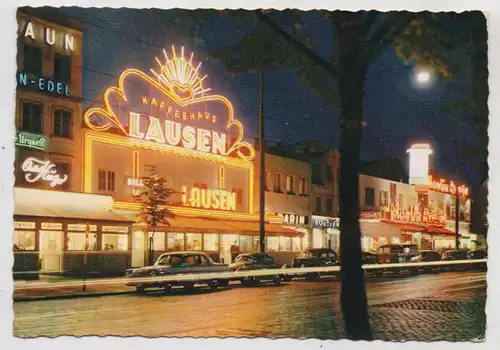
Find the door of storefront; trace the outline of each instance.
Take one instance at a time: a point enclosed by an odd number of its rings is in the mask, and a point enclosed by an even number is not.
[[[232,261],[231,250],[231,246],[236,245],[238,245],[238,235],[234,234],[221,234],[221,253],[225,264],[230,264]]]
[[[63,241],[63,231],[40,231],[40,248],[41,270],[45,272],[58,272],[62,270]]]
[[[132,235],[132,243],[131,260],[132,267],[144,267],[145,249],[145,243],[144,236],[145,238],[145,233],[141,231],[134,231]]]

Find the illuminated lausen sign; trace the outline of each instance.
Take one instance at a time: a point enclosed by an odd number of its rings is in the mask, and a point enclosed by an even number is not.
[[[217,189],[202,189],[194,187],[188,193],[186,185],[182,187],[182,201],[183,205],[198,208],[232,211],[236,211],[236,193]]]
[[[33,183],[39,181],[44,181],[48,182],[50,187],[55,187],[55,186],[64,184],[68,178],[68,174],[62,174],[62,175],[58,173],[55,165],[48,160],[47,161],[43,161],[34,157],[30,157],[25,160],[22,165],[22,169],[25,174],[25,180],[30,183]]]
[[[108,131],[168,148],[182,148],[190,151],[213,154],[221,156],[231,156],[250,161],[254,156],[254,148],[248,143],[243,141],[243,125],[235,119],[233,106],[225,96],[207,94],[211,90],[203,85],[206,76],[200,77],[199,72],[201,63],[195,67],[192,54],[188,61],[184,56],[184,48],[182,48],[179,57],[173,46],[170,58],[165,49],[163,63],[157,57],[158,71],[151,70],[153,77],[135,69],[126,69],[119,77],[117,86],[108,88],[103,95],[101,108],[90,108],[84,114],[84,120],[89,128],[96,131]],[[150,91],[156,93],[155,97],[140,95],[134,100],[130,95],[124,84],[132,78],[146,85]],[[221,110],[228,117],[224,125],[224,130],[216,131],[211,128],[189,125],[194,121],[212,124],[219,120]],[[119,101],[129,104],[135,103],[140,106],[123,108],[127,111],[125,119],[121,121],[121,113],[112,101]],[[133,108],[149,108],[149,112],[141,112]],[[134,94],[134,89],[130,88],[130,93]]]

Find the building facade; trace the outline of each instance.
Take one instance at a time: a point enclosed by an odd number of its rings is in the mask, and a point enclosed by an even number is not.
[[[266,238],[266,250],[280,262],[289,262],[297,253],[310,246],[311,234],[311,212],[310,208],[311,188],[311,164],[266,152],[265,158],[265,213],[269,215],[275,215],[281,218],[281,224],[296,231],[294,236],[271,236]],[[254,205],[255,214],[259,213],[260,208],[259,203],[260,183],[259,179],[260,173],[259,152],[256,152],[254,179],[255,186]]]
[[[108,196],[83,194],[82,63],[82,29],[80,24],[66,19],[51,10],[23,8],[17,12],[18,28],[17,83],[15,121],[16,126],[15,183],[15,201],[13,246],[14,250],[14,273],[39,270],[51,273],[56,272],[81,271],[85,260],[88,271],[100,271],[113,270],[115,265],[125,265],[129,263],[129,255],[118,252],[102,252],[105,242],[120,233],[130,231],[131,221],[112,211],[112,198]]]

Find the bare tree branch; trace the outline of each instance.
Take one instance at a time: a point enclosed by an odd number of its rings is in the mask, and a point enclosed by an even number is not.
[[[256,14],[260,21],[267,24],[271,28],[286,39],[290,43],[297,49],[304,54],[310,58],[318,65],[324,68],[329,72],[334,75],[336,75],[336,66],[330,61],[322,57],[313,50],[309,48],[303,43],[295,38],[287,32],[267,15],[260,10],[256,10]]]

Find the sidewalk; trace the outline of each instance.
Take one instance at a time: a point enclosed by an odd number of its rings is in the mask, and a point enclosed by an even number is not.
[[[135,289],[125,286],[124,278],[93,278],[85,280],[78,278],[73,278],[58,276],[52,276],[42,275],[39,280],[30,281],[20,280],[15,280],[13,297],[14,301],[20,301],[39,300],[63,298],[77,297],[96,296],[112,294],[122,294],[135,292]]]

